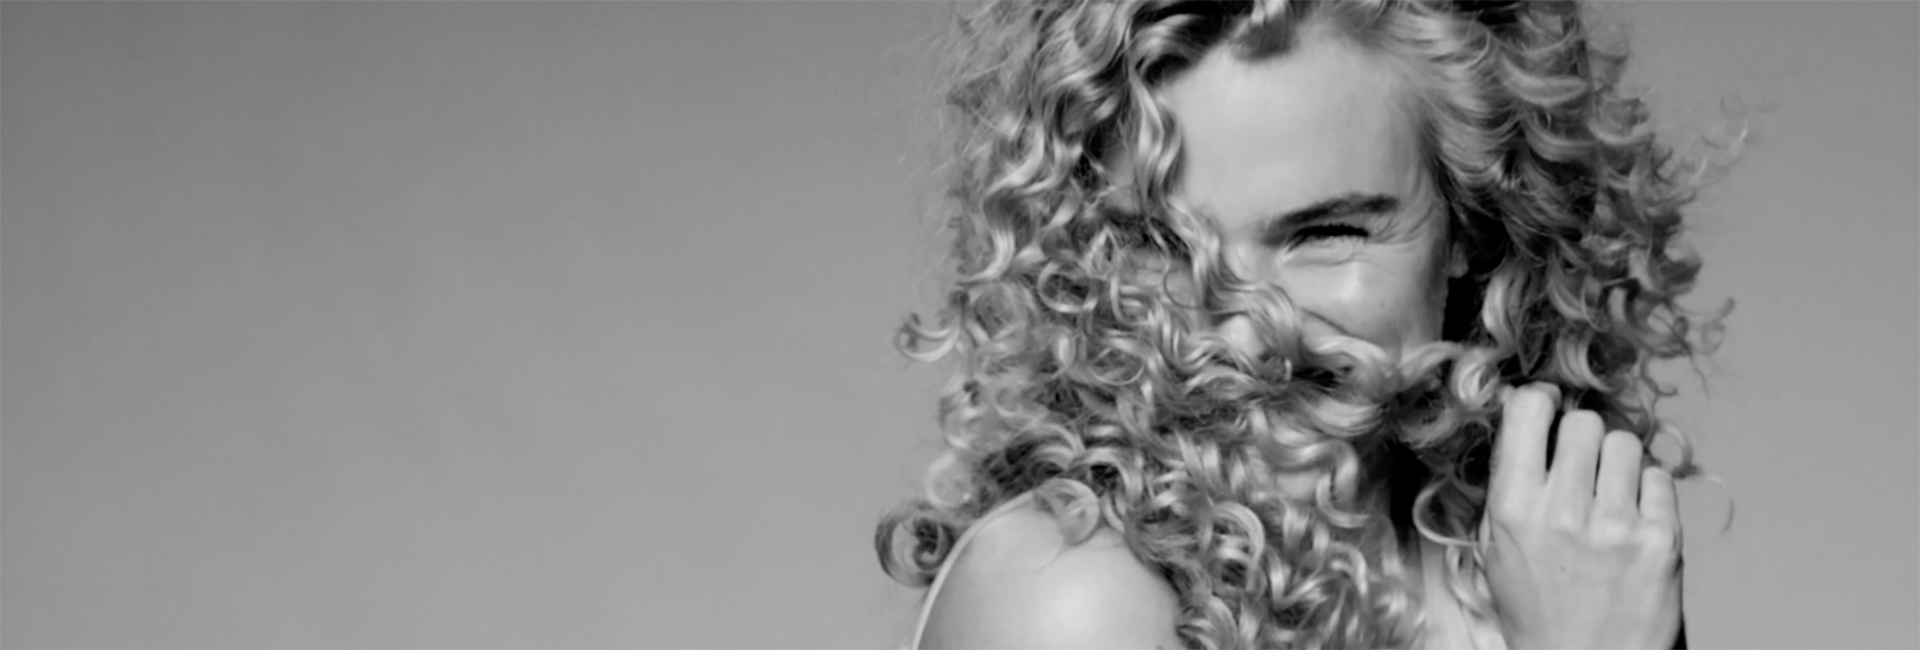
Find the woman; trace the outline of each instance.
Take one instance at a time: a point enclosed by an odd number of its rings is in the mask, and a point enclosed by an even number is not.
[[[1689,289],[1700,263],[1675,243],[1692,186],[1650,133],[1642,106],[1614,88],[1624,56],[1594,47],[1576,6],[1567,3],[1357,2],[995,3],[962,22],[959,69],[947,96],[960,133],[952,182],[958,277],[937,323],[904,326],[903,349],[924,361],[955,355],[960,365],[940,408],[949,449],[930,472],[927,493],[881,521],[875,543],[885,570],[907,584],[930,586],[913,647],[1535,647],[1670,647],[1680,643],[1680,533],[1671,481],[1692,471],[1685,451],[1670,470],[1648,457],[1655,399],[1670,392],[1647,374],[1650,361],[1694,355],[1705,343],[1675,299]]]

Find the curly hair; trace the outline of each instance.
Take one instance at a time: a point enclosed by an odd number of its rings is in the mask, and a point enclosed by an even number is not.
[[[1580,7],[1570,2],[1236,2],[1156,0],[1125,2],[995,2],[959,20],[947,104],[955,129],[949,191],[956,277],[935,320],[907,317],[896,343],[911,359],[959,361],[938,408],[946,449],[927,474],[926,492],[883,517],[874,541],[883,570],[909,586],[927,586],[964,530],[998,503],[1035,490],[1046,508],[1093,508],[1180,596],[1179,636],[1190,647],[1385,647],[1417,642],[1424,616],[1400,553],[1414,533],[1445,547],[1444,581],[1475,616],[1492,613],[1475,542],[1502,384],[1543,381],[1562,385],[1567,407],[1590,409],[1649,444],[1663,430],[1681,443],[1675,476],[1695,472],[1686,440],[1654,417],[1655,404],[1674,391],[1651,376],[1651,363],[1708,352],[1726,311],[1701,315],[1678,306],[1702,265],[1679,241],[1683,208],[1697,194],[1699,171],[1654,137],[1643,103],[1617,88],[1626,51],[1592,42]],[[1469,250],[1469,272],[1451,285],[1441,340],[1400,356],[1358,339],[1302,340],[1294,307],[1280,289],[1240,277],[1227,265],[1217,225],[1169,196],[1180,167],[1181,134],[1153,91],[1218,46],[1248,60],[1283,55],[1309,23],[1413,65],[1424,162],[1447,209],[1449,232]],[[1233,315],[1249,315],[1269,349],[1253,356],[1227,343],[1214,326]],[[1310,498],[1280,488],[1281,479],[1313,485]]]

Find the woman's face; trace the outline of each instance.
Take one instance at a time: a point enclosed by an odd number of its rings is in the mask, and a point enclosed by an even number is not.
[[[1386,59],[1319,30],[1306,29],[1291,52],[1261,61],[1245,61],[1221,47],[1161,88],[1160,97],[1174,114],[1182,134],[1184,163],[1171,195],[1221,224],[1231,261],[1242,278],[1270,282],[1284,290],[1298,309],[1309,346],[1315,337],[1334,332],[1366,340],[1394,354],[1440,338],[1448,277],[1465,271],[1464,258],[1448,241],[1446,219],[1421,159],[1402,70]],[[1225,336],[1251,354],[1261,350],[1244,315],[1222,324]]]

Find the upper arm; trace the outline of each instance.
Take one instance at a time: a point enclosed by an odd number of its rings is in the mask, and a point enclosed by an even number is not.
[[[1068,544],[1051,516],[1024,508],[999,519],[978,533],[953,564],[940,593],[935,595],[920,648],[1182,648],[1177,632],[1178,598],[1169,584],[1131,554],[1118,533],[1104,528],[1080,544]]]

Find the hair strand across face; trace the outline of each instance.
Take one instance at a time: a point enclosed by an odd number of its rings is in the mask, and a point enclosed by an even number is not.
[[[938,405],[947,448],[928,474],[927,493],[882,518],[874,539],[883,569],[908,585],[928,585],[964,529],[993,506],[1029,490],[1100,515],[1181,597],[1180,637],[1191,647],[1387,647],[1413,644],[1422,628],[1421,597],[1401,551],[1417,537],[1445,546],[1447,589],[1480,615],[1489,605],[1473,546],[1501,386],[1539,380],[1562,385],[1569,401],[1648,441],[1662,429],[1653,408],[1671,390],[1653,379],[1650,364],[1708,350],[1724,311],[1701,318],[1678,307],[1701,263],[1678,245],[1682,209],[1695,195],[1685,164],[1652,137],[1645,108],[1615,87],[1625,56],[1592,44],[1578,7],[1568,2],[994,2],[959,22],[947,99],[955,136],[949,190],[956,276],[936,319],[910,318],[901,329],[899,347],[917,360],[956,359],[957,369]],[[1299,337],[1300,316],[1285,294],[1232,273],[1216,225],[1169,198],[1182,151],[1180,130],[1153,92],[1217,49],[1251,59],[1288,56],[1304,26],[1322,27],[1404,63],[1418,80],[1419,138],[1453,237],[1468,253],[1466,272],[1450,285],[1444,340],[1400,355],[1360,341],[1312,349]],[[1260,355],[1243,354],[1214,331],[1221,318],[1252,316],[1273,344]],[[1683,440],[1676,475],[1693,471]]]

